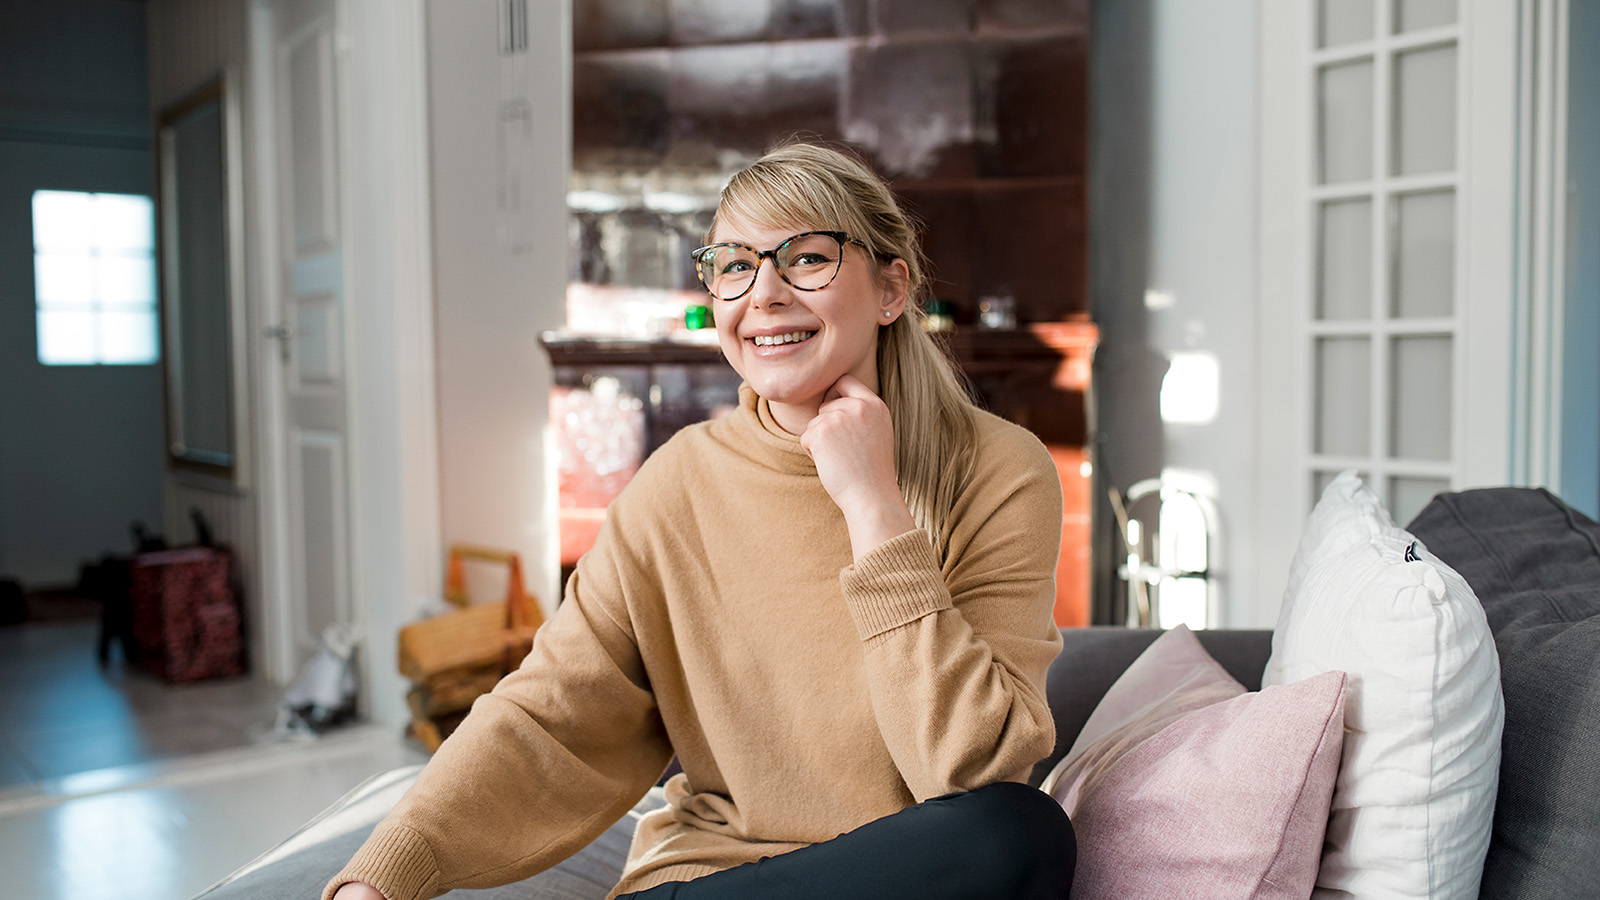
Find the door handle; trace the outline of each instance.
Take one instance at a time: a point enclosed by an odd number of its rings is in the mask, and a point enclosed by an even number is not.
[[[275,339],[279,342],[280,356],[283,363],[288,364],[291,359],[290,343],[292,335],[291,329],[285,325],[277,325],[264,328],[264,336],[270,339]]]

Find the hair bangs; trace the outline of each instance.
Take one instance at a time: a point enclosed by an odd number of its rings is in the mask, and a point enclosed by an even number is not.
[[[856,238],[864,229],[848,205],[840,199],[849,196],[844,186],[816,171],[805,171],[792,166],[757,163],[734,176],[723,190],[720,204],[712,224],[712,232],[732,218],[745,224],[764,227],[793,227],[805,230],[845,230]]]

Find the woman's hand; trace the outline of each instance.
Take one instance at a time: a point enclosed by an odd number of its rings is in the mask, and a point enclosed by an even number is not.
[[[347,882],[339,887],[333,895],[333,900],[385,900],[382,894],[375,888],[363,882]]]
[[[850,533],[853,555],[857,559],[886,541],[916,527],[900,491],[894,461],[894,439],[891,415],[880,397],[848,373],[829,388],[819,410],[800,437],[801,445],[814,461],[822,484],[844,515]]]

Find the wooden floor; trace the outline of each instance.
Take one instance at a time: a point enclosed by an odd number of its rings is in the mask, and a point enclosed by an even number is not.
[[[57,897],[174,900],[189,897],[271,847],[355,785],[379,771],[423,760],[422,752],[391,731],[358,725],[312,739],[273,729],[280,690],[250,679],[172,687],[116,663],[102,669],[94,657],[97,623],[80,621],[0,627],[0,870],[6,873],[5,895],[46,900]]]

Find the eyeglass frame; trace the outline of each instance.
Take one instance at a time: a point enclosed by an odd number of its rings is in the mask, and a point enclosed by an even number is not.
[[[845,244],[854,244],[871,252],[865,243],[843,231],[831,230],[811,230],[798,233],[783,240],[771,250],[759,250],[743,242],[733,241],[716,242],[697,248],[690,253],[691,259],[695,262],[697,275],[709,294],[715,299],[730,302],[743,298],[753,289],[759,277],[760,267],[765,259],[771,259],[780,278],[788,285],[796,290],[811,292],[823,290],[830,286],[842,268]],[[834,238],[840,244],[840,254],[833,273],[827,282],[815,288],[800,287],[790,280],[776,258],[777,252],[796,240],[813,235],[822,235]],[[740,247],[754,253],[757,259],[755,272],[746,288],[734,297],[723,297],[716,293],[706,281],[700,266],[702,257],[706,252],[721,247]]]

